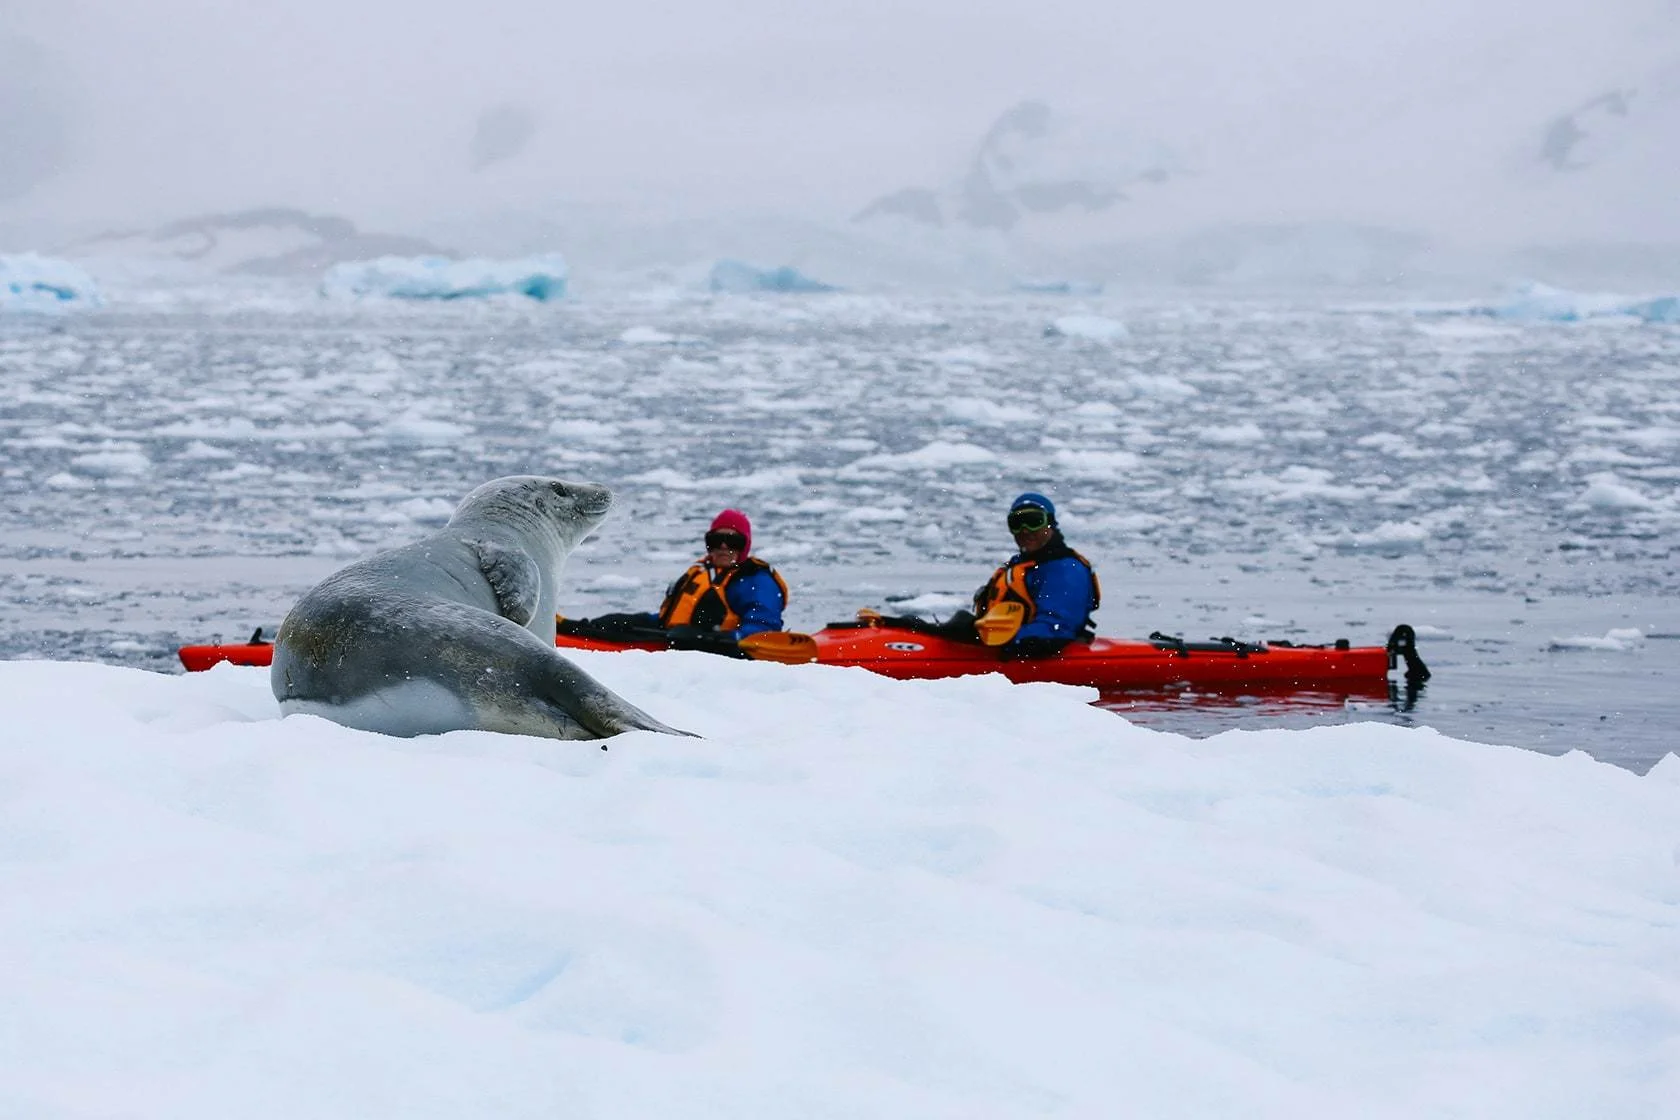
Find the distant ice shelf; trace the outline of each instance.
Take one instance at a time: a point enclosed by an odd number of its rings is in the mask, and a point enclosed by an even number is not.
[[[736,260],[726,259],[715,263],[710,273],[708,285],[712,292],[737,294],[759,292],[794,293],[817,293],[838,291],[835,286],[810,278],[791,266],[766,269]]]
[[[96,282],[83,268],[69,262],[30,252],[10,255],[0,254],[0,311],[52,312],[96,307],[103,303]]]
[[[328,298],[379,298],[413,300],[457,300],[517,295],[544,302],[565,296],[568,272],[565,260],[556,253],[508,260],[456,259],[434,256],[410,257],[385,256],[373,260],[345,262],[328,269],[320,290]]]

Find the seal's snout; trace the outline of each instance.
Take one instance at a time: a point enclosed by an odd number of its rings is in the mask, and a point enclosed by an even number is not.
[[[602,517],[611,509],[613,502],[613,494],[607,487],[591,483],[558,482],[553,485],[557,493],[571,502],[576,510],[585,516]]]

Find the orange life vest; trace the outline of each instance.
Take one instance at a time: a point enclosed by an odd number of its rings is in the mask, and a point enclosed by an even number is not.
[[[1092,582],[1092,602],[1085,619],[1088,624],[1090,614],[1100,606],[1101,598],[1100,581],[1091,563],[1079,553],[1063,544],[1059,547],[1052,546],[1029,558],[1024,558],[998,568],[986,585],[975,594],[974,613],[982,617],[988,608],[998,602],[1018,602],[1025,606],[1027,613],[1025,621],[1031,621],[1036,614],[1037,607],[1026,581],[1027,573],[1040,563],[1071,556],[1085,566],[1090,573]]]
[[[718,575],[703,561],[695,563],[670,587],[659,611],[659,624],[664,627],[688,625],[714,625],[721,631],[729,632],[738,628],[741,620],[730,606],[725,592],[728,585],[738,573],[762,569],[769,572],[778,586],[784,609],[788,600],[788,588],[782,577],[770,565],[755,557],[745,557],[733,568]]]

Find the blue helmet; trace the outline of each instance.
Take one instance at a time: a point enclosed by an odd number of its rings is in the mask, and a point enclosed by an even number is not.
[[[1008,512],[1012,513],[1025,507],[1035,507],[1044,510],[1049,516],[1051,524],[1056,524],[1056,512],[1053,502],[1047,497],[1037,492],[1025,492],[1018,496],[1012,503]]]
[[[1041,529],[1046,523],[1035,519],[1021,519],[1021,526],[1016,526],[1015,516],[1023,509],[1042,509],[1048,522],[1055,525],[1055,503],[1042,494],[1033,494],[1032,489],[1010,503],[1010,532],[1017,532],[1029,525],[1036,529]]]

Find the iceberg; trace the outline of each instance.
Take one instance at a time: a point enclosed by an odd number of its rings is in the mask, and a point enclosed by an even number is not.
[[[1680,323],[1680,295],[1633,296],[1611,293],[1584,293],[1567,290],[1536,282],[1520,285],[1505,301],[1496,304],[1476,305],[1463,309],[1461,313],[1515,321],[1575,322],[1594,319],[1632,318],[1648,323]]]
[[[791,266],[763,269],[740,261],[727,259],[718,261],[709,274],[709,289],[714,292],[739,294],[758,292],[794,293],[816,293],[837,291],[837,287],[809,278]]]
[[[344,262],[329,268],[322,282],[322,295],[332,298],[377,298],[419,300],[456,300],[518,294],[542,302],[564,297],[569,268],[558,253],[509,260],[455,259],[438,256],[405,257],[385,256],[370,260]]]
[[[93,279],[87,272],[75,264],[30,252],[12,255],[0,254],[0,311],[57,311],[100,306],[103,300]]]

